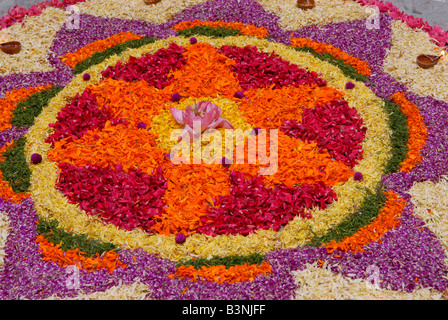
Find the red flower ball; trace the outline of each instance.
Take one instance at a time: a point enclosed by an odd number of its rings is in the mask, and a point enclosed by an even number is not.
[[[349,81],[349,82],[346,83],[346,89],[353,89],[355,86],[355,84]]]
[[[143,122],[139,122],[137,126],[137,128],[141,129],[145,129],[146,128],[146,124]]]
[[[31,163],[35,164],[39,164],[42,160],[42,156],[40,154],[34,153],[33,155],[32,153],[31,159]]]
[[[178,234],[177,235],[175,239],[176,243],[181,244],[185,242],[186,240],[186,236],[184,234],[180,233]]]
[[[176,92],[175,94],[174,92],[171,98],[171,99],[173,102],[177,102],[178,101],[182,98],[180,94]]]
[[[357,171],[354,175],[354,180],[357,181],[361,181],[363,180],[363,176],[362,173],[358,172]]]
[[[241,99],[244,97],[244,93],[241,91],[237,91],[234,96],[235,97]]]

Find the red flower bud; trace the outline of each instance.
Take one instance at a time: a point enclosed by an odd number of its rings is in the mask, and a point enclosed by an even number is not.
[[[353,89],[355,86],[355,84],[349,81],[349,82],[346,83],[346,89]]]
[[[181,244],[185,242],[186,240],[186,236],[184,234],[180,233],[176,235],[175,239],[176,243]]]
[[[363,180],[363,176],[362,173],[358,172],[355,172],[354,176],[354,180],[357,181],[361,181]]]
[[[177,93],[173,93],[171,99],[171,101],[175,102],[179,101],[182,97],[179,93],[175,92]]]
[[[42,160],[42,156],[40,154],[34,153],[33,155],[32,153],[31,159],[31,163],[35,164],[39,164]]]
[[[146,128],[146,124],[143,122],[139,122],[137,126],[137,128],[141,129],[145,129]]]
[[[237,91],[234,95],[234,97],[241,99],[244,97],[244,93],[241,91]]]

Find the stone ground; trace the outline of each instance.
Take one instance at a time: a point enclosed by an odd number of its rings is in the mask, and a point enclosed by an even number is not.
[[[388,0],[407,14],[411,14],[414,16],[423,18],[424,21],[428,21],[429,25],[433,26],[438,25],[444,29],[444,30],[448,30],[448,0]]]
[[[437,25],[441,26],[444,30],[448,30],[448,0],[389,0],[396,6],[406,13],[419,17],[421,17],[432,26]],[[0,0],[0,17],[6,14],[8,9],[17,5],[24,8],[28,8],[32,5],[43,1],[44,0]]]

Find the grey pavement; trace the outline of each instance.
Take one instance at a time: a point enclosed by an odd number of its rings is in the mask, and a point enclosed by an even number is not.
[[[16,5],[23,8],[27,9],[33,5],[42,2],[46,0],[39,1],[35,0],[0,0],[0,17],[5,16],[3,15],[7,14],[8,9],[13,7]]]
[[[431,26],[437,25],[441,26],[444,30],[448,30],[448,0],[389,0],[402,11],[403,11],[407,14],[411,14],[417,17],[421,17],[424,21],[428,21]],[[0,0],[0,17],[6,14],[8,9],[17,5],[26,9],[36,3],[42,2],[42,0]]]
[[[448,30],[448,0],[389,0],[402,11],[403,11],[407,14],[410,14],[414,16],[423,18],[423,20],[428,22],[430,26],[438,25],[444,29],[445,31]]]

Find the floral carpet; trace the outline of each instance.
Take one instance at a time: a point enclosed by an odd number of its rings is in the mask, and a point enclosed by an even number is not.
[[[447,299],[448,200],[448,134],[448,58],[442,54],[448,44],[448,32],[401,12],[389,2],[360,0],[316,0],[314,8],[300,9],[295,0],[165,0],[152,4],[134,0],[47,1],[27,9],[13,8],[0,21],[0,42],[21,41],[21,52],[12,55],[0,52],[0,298],[5,300],[38,299],[270,300],[377,299]],[[436,66],[425,70],[415,63],[419,54],[442,55]]]

